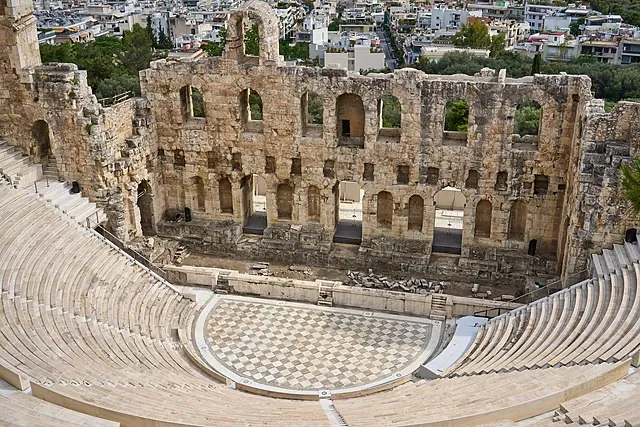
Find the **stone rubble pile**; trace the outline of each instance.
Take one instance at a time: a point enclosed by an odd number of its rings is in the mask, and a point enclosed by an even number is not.
[[[356,271],[347,271],[348,279],[343,284],[348,286],[352,286],[400,291],[411,293],[425,294],[436,293],[444,293],[445,283],[441,282],[433,282],[426,279],[421,279],[413,278],[397,280],[390,280],[385,276],[374,274],[370,269],[367,274]]]
[[[273,271],[272,273],[269,269],[269,263],[267,262],[259,262],[251,266],[249,274],[265,276],[273,276]]]

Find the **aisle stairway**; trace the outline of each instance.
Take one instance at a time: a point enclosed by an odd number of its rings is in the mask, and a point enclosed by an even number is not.
[[[55,157],[51,154],[43,173],[42,165],[31,163],[26,156],[22,156],[15,148],[0,140],[0,174],[16,188],[21,188],[32,193],[36,193],[45,200],[51,203],[55,208],[59,209],[71,219],[80,224],[86,225],[89,218],[92,228],[106,221],[106,216],[102,209],[85,197],[80,194],[74,194],[70,185],[58,181],[58,175]]]

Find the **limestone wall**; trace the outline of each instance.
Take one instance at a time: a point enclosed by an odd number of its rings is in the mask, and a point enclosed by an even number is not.
[[[393,291],[345,286],[340,283],[320,280],[313,281],[299,280],[243,274],[236,271],[223,269],[185,266],[163,266],[171,282],[177,284],[202,286],[214,289],[217,285],[219,274],[224,273],[232,293],[317,304],[320,282],[333,285],[333,304],[338,306],[390,312],[400,314],[428,317],[431,311],[431,295],[412,294]],[[447,317],[460,317],[474,314],[479,311],[498,307],[509,308],[518,308],[520,304],[447,295]]]
[[[632,212],[620,186],[621,166],[630,163],[638,154],[640,147],[640,103],[620,102],[608,114],[604,110],[603,100],[593,100],[587,105],[586,114],[581,124],[582,139],[579,156],[575,164],[575,188],[568,202],[569,212],[566,222],[568,226],[567,256],[564,265],[564,272],[568,274],[582,270],[587,266],[589,254],[599,252],[604,248],[611,248],[614,243],[623,243],[627,229],[640,227],[640,218]]]

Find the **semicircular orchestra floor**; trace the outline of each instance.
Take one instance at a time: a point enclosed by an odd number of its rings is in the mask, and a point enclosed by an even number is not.
[[[420,318],[288,302],[215,294],[202,311],[196,324],[195,338],[202,357],[211,368],[236,383],[249,384],[254,388],[278,393],[318,395],[320,390],[328,390],[333,393],[361,391],[394,381],[409,375],[435,351],[442,328],[440,322]]]

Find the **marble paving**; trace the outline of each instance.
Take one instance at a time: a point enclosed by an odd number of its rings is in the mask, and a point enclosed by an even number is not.
[[[433,325],[429,320],[340,309],[322,308],[311,305],[252,299],[231,299],[221,298],[205,320],[205,339],[211,354],[221,365],[233,372],[256,383],[291,390],[331,390],[362,386],[395,375],[409,365],[425,361],[416,359],[425,356],[425,351],[431,340]]]

